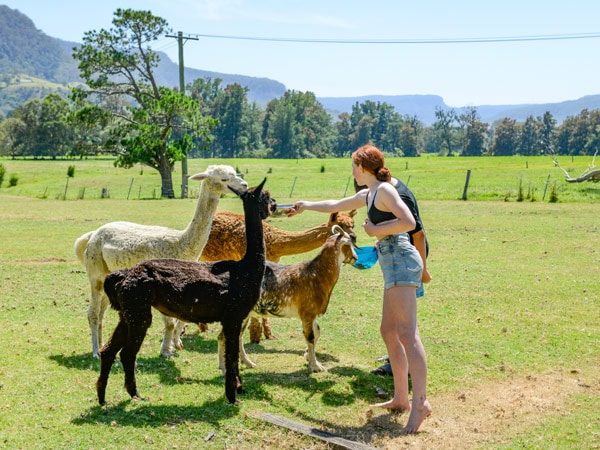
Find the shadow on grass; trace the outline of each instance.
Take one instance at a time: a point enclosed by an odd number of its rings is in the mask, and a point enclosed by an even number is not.
[[[204,422],[209,424],[218,425],[222,421],[239,414],[239,407],[224,402],[220,399],[198,405],[177,406],[173,405],[155,405],[143,400],[136,400],[130,399],[113,406],[95,406],[71,421],[75,425],[87,425],[92,424],[110,426],[153,427],[175,426],[182,423],[197,422]],[[135,409],[130,408],[135,403]]]
[[[218,349],[217,339],[218,333],[209,332],[207,333],[201,333],[183,334],[182,341],[186,351],[195,352],[205,354],[217,355]],[[284,355],[293,354],[299,355],[300,359],[299,364],[307,364],[304,358],[305,350],[275,349],[266,347],[261,343],[265,341],[263,339],[260,344],[252,343],[245,341],[244,346],[251,360],[259,364],[259,362],[254,360],[252,355],[257,354],[277,355],[280,354]],[[329,354],[317,352],[317,359],[321,362],[339,362],[339,359]]]
[[[381,440],[396,438],[408,415],[393,413],[374,415],[368,410],[364,410],[366,419],[362,425],[353,426],[336,423],[334,418],[329,420],[320,412],[311,413],[299,410],[297,403],[299,397],[308,401],[319,394],[321,403],[330,407],[346,407],[363,398],[369,403],[379,400],[373,397],[373,384],[382,382],[381,378],[354,367],[338,366],[329,369],[329,373],[350,379],[350,389],[340,390],[336,380],[312,376],[306,365],[294,372],[275,372],[263,373],[251,370],[242,370],[245,393],[237,396],[241,402],[250,401],[259,404],[258,409],[267,412],[285,411],[286,416],[314,427],[354,441],[372,443]],[[215,390],[221,390],[222,394],[216,399],[200,403],[201,399],[194,397],[192,405],[174,405],[154,404],[150,401],[136,400],[130,399],[106,406],[93,406],[71,420],[73,425],[92,425],[112,427],[161,428],[167,426],[175,427],[187,423],[201,422],[219,428],[222,423],[241,414],[241,408],[227,403],[223,390],[224,381],[222,376],[217,376],[207,380],[197,380],[198,383],[213,385]],[[291,395],[291,402],[281,398],[281,391],[274,387],[292,388],[301,394]],[[262,422],[255,409],[245,420]],[[253,426],[250,421],[247,426]]]
[[[136,365],[136,369],[145,373],[158,375],[159,379],[162,384],[171,385],[186,383],[194,383],[199,381],[185,378],[181,376],[181,372],[176,363],[175,358],[166,358],[159,356],[151,358],[138,357]],[[100,372],[100,360],[94,358],[89,354],[83,355],[73,355],[69,356],[61,355],[51,355],[49,359],[64,367],[82,370],[93,370],[98,373]],[[119,376],[124,374],[118,356],[111,369],[111,376]]]
[[[368,443],[388,437],[395,437],[406,417],[391,413],[381,415],[361,426],[343,426],[332,421],[327,421],[320,413],[301,412],[297,406],[298,398],[304,398],[307,402],[316,397],[324,405],[332,408],[349,406],[361,401],[372,403],[381,400],[375,397],[375,387],[381,387],[389,392],[393,392],[393,377],[379,377],[356,367],[338,365],[339,359],[329,354],[318,353],[317,358],[327,366],[330,377],[312,374],[304,357],[304,350],[274,349],[258,344],[247,343],[246,347],[250,357],[258,364],[258,369],[248,369],[240,365],[240,373],[246,393],[238,396],[238,400],[273,406],[264,409],[287,411],[287,415],[346,438]],[[202,403],[202,398],[195,397],[191,405],[174,405],[154,404],[150,401],[127,400],[106,406],[92,406],[70,421],[75,425],[97,424],[106,426],[153,427],[176,426],[183,423],[200,422],[216,426],[240,413],[240,408],[227,403],[224,394],[224,377],[220,374],[210,378],[183,378],[178,368],[179,358],[165,358],[158,356],[150,358],[138,357],[137,369],[140,373],[156,375],[162,385],[196,384],[214,387],[215,392],[221,392],[218,398]],[[74,355],[51,355],[50,359],[63,367],[81,370],[93,370],[99,373],[100,361],[88,354]],[[282,370],[266,372],[260,372],[260,355],[280,355],[297,354],[297,369],[292,372]],[[184,335],[185,351],[217,355],[216,333],[212,335]],[[118,357],[111,370],[110,384],[116,387],[122,385],[123,373]],[[281,390],[276,388],[293,389],[295,393],[288,402],[281,397]],[[347,380],[349,388],[341,389],[339,381],[342,377]],[[140,392],[152,398],[153,392]]]

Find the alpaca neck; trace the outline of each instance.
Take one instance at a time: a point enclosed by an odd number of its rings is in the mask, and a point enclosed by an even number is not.
[[[258,205],[249,205],[244,202],[245,227],[246,239],[246,252],[241,261],[251,262],[255,264],[264,266],[265,262],[265,247],[262,221],[259,214]]]
[[[329,274],[320,279],[320,283],[324,290],[331,291],[337,282],[342,264],[341,249],[335,245],[326,244],[316,257],[311,262],[311,271],[314,273]]]
[[[194,254],[193,259],[198,259],[208,239],[213,219],[217,209],[220,197],[220,192],[216,193],[208,184],[209,180],[202,181],[202,183],[195,211],[192,219],[182,234],[181,245],[189,249],[190,253]]]
[[[329,226],[320,226],[299,232],[290,232],[282,230],[273,230],[265,238],[269,243],[270,251],[275,254],[282,256],[293,255],[307,252],[315,249],[321,246],[331,234]]]
[[[324,314],[327,310],[331,294],[338,280],[342,263],[342,259],[340,257],[340,249],[335,246],[326,245],[311,262],[309,273],[327,274],[319,279],[319,287],[323,293],[327,293],[326,297],[322,298],[322,302],[318,307],[319,314]]]

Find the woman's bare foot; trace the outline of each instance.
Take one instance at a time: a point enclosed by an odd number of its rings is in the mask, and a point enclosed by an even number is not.
[[[406,426],[402,429],[401,434],[411,434],[416,433],[424,420],[431,415],[432,410],[431,406],[426,399],[422,404],[419,405],[413,404],[409,418]]]
[[[378,407],[385,408],[390,410],[402,412],[411,410],[410,402],[404,402],[392,399],[385,402],[378,403],[369,405],[373,407]]]

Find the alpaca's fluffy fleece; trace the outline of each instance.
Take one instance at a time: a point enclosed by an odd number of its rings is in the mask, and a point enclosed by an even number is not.
[[[111,222],[83,235],[75,241],[75,252],[79,260],[85,265],[91,288],[91,296],[88,311],[88,319],[91,331],[92,351],[94,357],[99,357],[99,348],[102,343],[102,327],[103,317],[109,303],[103,289],[104,279],[109,272],[122,268],[126,268],[146,259],[157,258],[175,258],[187,260],[197,260],[202,252],[207,240],[214,215],[221,195],[230,192],[229,188],[240,189],[247,189],[247,184],[230,165],[211,165],[203,172],[193,175],[190,179],[202,182],[195,212],[187,227],[183,231],[160,226],[146,225],[128,222]],[[165,356],[172,354],[172,340],[165,336],[160,353]],[[166,333],[173,334],[174,320],[165,320]]]

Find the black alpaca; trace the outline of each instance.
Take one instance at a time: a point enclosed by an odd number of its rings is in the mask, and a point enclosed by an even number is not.
[[[238,370],[239,342],[242,323],[259,299],[262,280],[265,269],[265,249],[262,222],[274,208],[268,192],[262,190],[266,177],[261,184],[244,192],[239,192],[231,188],[243,201],[246,228],[247,248],[245,255],[240,261],[197,262],[174,259],[153,259],[144,261],[130,268],[114,271],[106,277],[104,288],[112,307],[119,312],[119,321],[111,337],[101,351],[101,371],[96,385],[99,404],[104,405],[106,388],[111,367],[119,351],[125,375],[125,388],[132,398],[141,398],[136,386],[135,371],[136,357],[152,321],[152,306],[164,314],[186,322],[197,323],[221,322],[225,339],[225,394],[230,403],[236,403],[236,391],[243,392]]]

